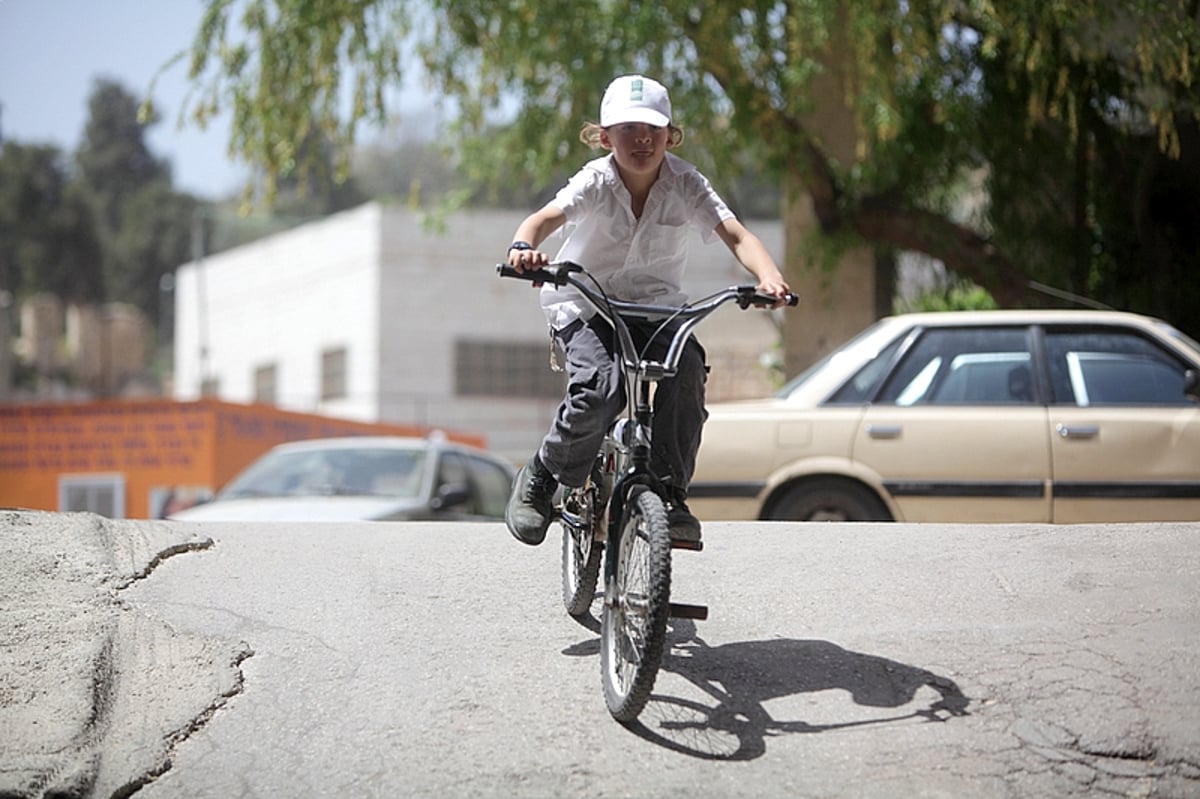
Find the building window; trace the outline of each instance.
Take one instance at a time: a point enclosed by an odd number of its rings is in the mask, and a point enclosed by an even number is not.
[[[88,511],[113,519],[121,519],[125,517],[125,480],[122,474],[90,474],[86,475],[65,475],[60,478],[58,490],[58,509],[62,512]]]
[[[261,366],[255,369],[254,379],[255,403],[272,404],[276,403],[277,379],[277,370],[275,364]]]
[[[347,354],[345,348],[336,349],[323,351],[321,355],[321,399],[326,400],[343,398],[347,397],[347,378],[346,374],[347,362]]]
[[[549,343],[532,343],[525,341],[498,342],[493,340],[457,340],[455,346],[456,393],[461,396],[492,396],[560,399],[565,389],[565,374],[551,370],[549,362]]]

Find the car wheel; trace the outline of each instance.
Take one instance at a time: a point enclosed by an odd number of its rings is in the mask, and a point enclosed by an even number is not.
[[[859,484],[847,480],[835,478],[822,478],[807,481],[787,489],[777,501],[773,502],[763,517],[769,520],[854,522],[861,521],[892,521],[891,515],[880,499],[872,492]]]

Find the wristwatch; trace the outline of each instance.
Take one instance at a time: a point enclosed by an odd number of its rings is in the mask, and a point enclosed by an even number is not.
[[[521,251],[528,250],[532,250],[533,246],[529,242],[521,241],[514,241],[507,250],[510,252],[514,249]]]

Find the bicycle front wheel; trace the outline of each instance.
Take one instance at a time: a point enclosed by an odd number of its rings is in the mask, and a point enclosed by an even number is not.
[[[589,483],[588,487],[570,491],[564,498],[562,512],[562,593],[565,608],[572,617],[581,617],[589,611],[595,594],[600,569],[603,546],[595,537],[596,526],[601,523],[602,509],[599,505],[598,490],[594,483]]]
[[[620,722],[634,721],[649,699],[663,655],[668,617],[671,570],[671,545],[665,508],[661,498],[643,487],[634,489],[625,506],[618,543],[608,546],[608,557],[617,559],[612,568],[608,568],[601,625],[601,665],[605,699],[611,715]]]

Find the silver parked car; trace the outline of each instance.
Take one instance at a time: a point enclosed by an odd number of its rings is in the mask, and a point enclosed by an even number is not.
[[[1200,406],[1197,393],[1200,345],[1161,321],[1129,313],[1089,311],[987,311],[896,315],[882,320],[793,380],[773,398],[711,405],[688,505],[703,519],[874,520],[917,522],[1110,522],[1156,520],[1200,520]]]
[[[515,469],[506,461],[488,452],[447,441],[436,435],[429,438],[386,437],[351,437],[297,441],[275,446],[238,475],[209,502],[172,514],[169,519],[184,521],[254,521],[323,522],[365,520],[502,520]]]

